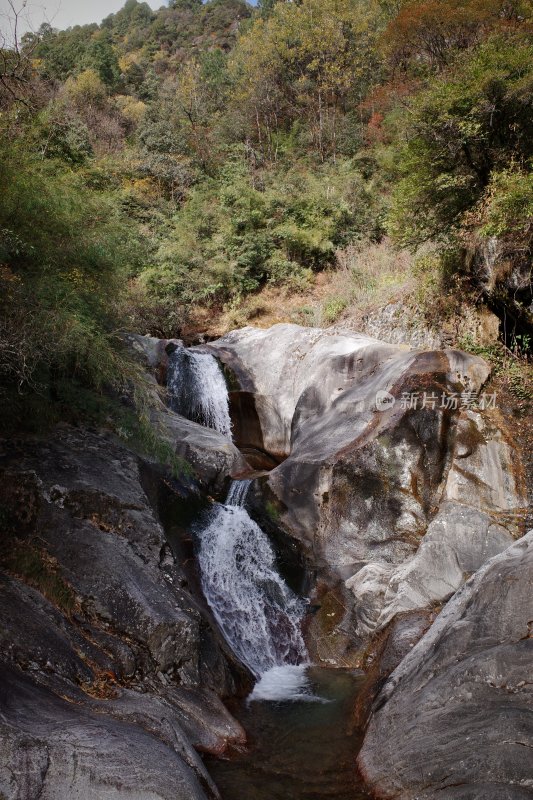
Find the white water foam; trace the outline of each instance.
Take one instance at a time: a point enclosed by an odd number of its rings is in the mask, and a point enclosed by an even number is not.
[[[248,702],[259,701],[282,702],[292,701],[319,702],[328,702],[328,701],[312,693],[311,685],[307,675],[308,666],[304,665],[288,665],[276,666],[263,673],[248,698]]]
[[[206,526],[199,532],[200,548],[198,555],[204,593],[223,634],[237,656],[258,678],[274,666],[297,665],[308,661],[300,626],[306,605],[287,585],[276,570],[274,551],[267,536],[251,518],[243,506],[251,482],[234,482],[230,490],[226,505],[216,505]]]
[[[212,354],[200,353],[178,348],[170,355],[168,370],[168,387],[171,397],[171,407],[176,412],[207,427],[212,428],[231,439],[231,420],[229,410],[229,401],[226,383],[218,361]]]

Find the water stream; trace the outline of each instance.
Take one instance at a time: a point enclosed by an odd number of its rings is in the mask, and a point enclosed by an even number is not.
[[[246,498],[251,486],[250,480],[232,482],[224,504],[215,504],[197,531],[199,545],[198,554],[202,586],[207,601],[223,634],[236,656],[260,679],[271,670],[275,670],[269,679],[260,680],[255,691],[275,695],[286,685],[294,693],[296,684],[305,692],[305,671],[302,666],[307,662],[307,654],[301,631],[301,623],[306,604],[291,590],[277,571],[274,550],[267,536],[251,518],[245,508]],[[179,413],[227,435],[232,436],[227,387],[218,361],[211,355],[177,348],[169,360],[168,381],[172,408]],[[282,668],[290,668],[283,674]]]
[[[277,570],[275,552],[268,537],[247,513],[246,503],[253,481],[243,480],[232,482],[225,503],[214,503],[196,528],[197,552],[203,592],[221,631],[234,653],[256,677],[255,687],[247,699],[235,702],[232,711],[242,722],[250,741],[246,751],[234,753],[230,759],[206,758],[208,768],[221,792],[222,800],[298,800],[362,800],[368,797],[356,774],[355,761],[361,738],[360,732],[352,728],[352,711],[361,681],[360,675],[345,671],[310,667],[301,627],[307,604],[291,590]],[[173,354],[169,366],[169,386],[174,411],[231,437],[231,427],[227,389],[221,369],[213,356],[179,349]]]
[[[259,678],[273,668],[292,667],[306,663],[307,655],[301,631],[301,623],[306,604],[291,591],[276,569],[274,550],[267,536],[250,517],[244,506],[251,481],[235,481],[231,486],[225,504],[217,504],[210,512],[209,522],[197,532],[200,545],[198,555],[203,591],[222,632],[238,658]]]

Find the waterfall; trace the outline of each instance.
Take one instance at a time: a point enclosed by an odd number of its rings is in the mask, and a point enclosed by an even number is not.
[[[304,675],[307,653],[300,628],[306,604],[289,588],[276,569],[274,550],[267,536],[246,512],[245,503],[252,481],[242,479],[231,484],[225,504],[214,504],[207,519],[197,532],[199,547],[198,556],[202,586],[206,599],[225,638],[235,654],[259,680],[254,692],[267,699],[286,697],[288,692],[293,699],[305,693],[306,680]],[[217,360],[211,355],[178,348],[169,356],[168,383],[172,409],[180,414],[231,437],[228,393],[224,377]]]
[[[216,358],[210,354],[190,351],[180,347],[175,350],[169,358],[167,382],[171,400],[170,404],[173,411],[205,426],[216,430],[226,436],[231,437],[231,423],[227,388],[223,373]]]
[[[288,587],[276,570],[274,551],[267,536],[248,514],[244,506],[251,481],[234,481],[230,488],[226,503],[215,507],[207,524],[199,532],[199,558],[203,591],[224,636],[238,658],[258,677],[274,668],[305,663],[307,657],[300,626],[306,605]]]
[[[231,483],[226,500],[225,506],[244,507],[247,496],[252,483],[252,480],[236,480]]]

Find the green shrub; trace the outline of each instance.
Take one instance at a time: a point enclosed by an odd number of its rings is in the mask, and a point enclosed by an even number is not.
[[[521,170],[514,167],[495,173],[492,177],[482,211],[483,217],[483,224],[481,228],[481,233],[486,236],[505,236],[512,235],[520,237],[532,235],[533,203],[533,172]]]
[[[477,48],[462,55],[451,68],[431,81],[428,89],[415,96],[398,136],[400,171],[402,177],[395,191],[389,219],[389,228],[396,240],[407,246],[414,246],[429,240],[446,240],[460,227],[466,214],[483,198],[494,173],[509,169],[513,163],[525,165],[533,154],[533,133],[530,122],[530,111],[533,98],[533,45],[529,37],[516,34],[502,35],[489,38]]]
[[[335,297],[328,300],[324,305],[322,311],[322,315],[323,323],[327,325],[333,324],[347,307],[348,303],[347,299],[339,297]]]
[[[275,169],[253,174],[237,149],[234,156],[221,169],[218,177],[206,179],[191,190],[187,200],[176,216],[173,235],[161,247],[155,264],[143,271],[141,279],[149,290],[158,297],[173,296],[185,302],[226,301],[233,296],[245,295],[268,283],[303,289],[308,285],[312,272],[320,270],[334,262],[337,247],[360,235],[372,224],[372,203],[360,178],[346,162],[324,166],[317,172],[304,164],[297,164],[291,170]]]
[[[81,173],[73,173],[62,162],[40,159],[28,150],[24,138],[12,142],[6,137],[0,146],[0,311],[0,390],[20,411],[20,403],[35,396],[45,401],[58,401],[60,388],[68,381],[96,392],[112,389],[120,390],[129,380],[131,366],[121,347],[116,314],[117,301],[127,284],[127,276],[142,255],[142,247],[135,228],[123,216],[113,197],[88,189]]]

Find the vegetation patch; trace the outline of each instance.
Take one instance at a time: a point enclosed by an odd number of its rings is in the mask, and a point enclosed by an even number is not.
[[[6,570],[37,590],[42,594],[54,605],[68,615],[76,609],[76,599],[74,591],[62,577],[56,560],[43,549],[38,546],[35,540],[25,541],[13,539],[2,553],[2,565]]]
[[[240,0],[174,0],[156,12],[138,0],[127,0],[123,8],[97,24],[57,31],[48,24],[24,36],[18,49],[5,48],[0,74],[0,392],[5,410],[2,428],[53,424],[59,418],[95,419],[105,415],[103,398],[129,396],[138,377],[120,339],[123,329],[164,337],[214,335],[235,326],[289,321],[312,325],[365,326],[367,316],[399,303],[409,317],[437,330],[474,303],[487,302],[502,316],[512,305],[506,344],[526,355],[531,349],[532,158],[533,140],[530,123],[533,79],[532,8],[529,0],[448,0],[393,2],[386,0],[262,0],[255,9]],[[115,429],[129,430],[118,417],[118,404],[109,410]],[[143,403],[135,410],[143,430]]]

